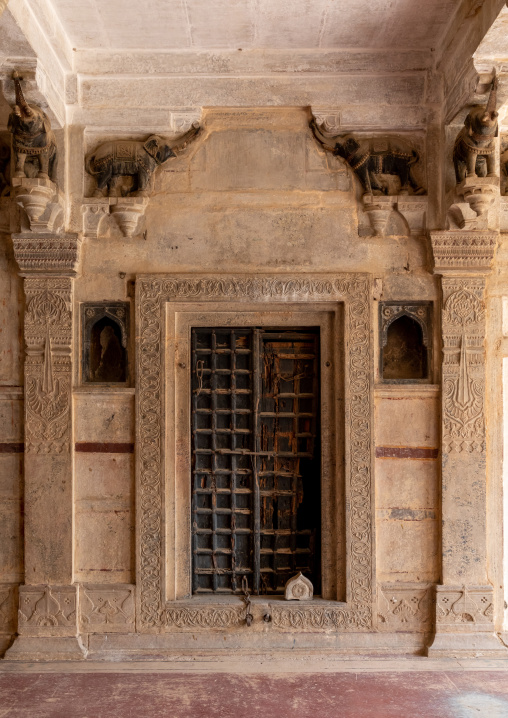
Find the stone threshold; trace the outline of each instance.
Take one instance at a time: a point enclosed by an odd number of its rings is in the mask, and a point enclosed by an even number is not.
[[[0,660],[0,673],[20,674],[27,673],[50,673],[55,674],[90,673],[290,673],[372,673],[453,672],[484,672],[499,671],[508,672],[508,660],[479,658],[473,659],[434,659],[423,657],[403,657],[397,656],[375,657],[341,656],[337,658],[324,654],[310,654],[306,650],[291,656],[277,654],[261,655],[238,652],[212,655],[197,654],[193,656],[174,655],[165,660],[141,661],[87,660],[75,662],[11,662]]]

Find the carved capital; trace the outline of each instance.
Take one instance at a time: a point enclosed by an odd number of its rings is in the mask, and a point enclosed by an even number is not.
[[[61,276],[73,276],[77,275],[80,259],[81,237],[76,234],[59,235],[45,234],[38,235],[30,233],[12,235],[14,250],[14,256],[23,275],[36,274],[57,274]]]
[[[434,273],[462,273],[485,274],[490,271],[498,238],[498,232],[478,231],[441,231],[430,233],[434,262]]]
[[[77,592],[75,586],[60,586],[39,585],[35,586],[19,586],[18,632],[22,635],[38,636],[42,635],[55,636],[66,636],[77,635]]]

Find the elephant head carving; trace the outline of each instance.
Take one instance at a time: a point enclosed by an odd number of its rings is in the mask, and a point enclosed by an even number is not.
[[[149,191],[151,178],[157,167],[165,165],[168,159],[173,158],[198,136],[200,129],[198,124],[180,137],[176,143],[170,145],[167,140],[157,135],[152,135],[144,141],[128,140],[111,141],[102,144],[92,153],[88,155],[85,160],[86,171],[95,177],[97,185],[94,195],[101,198],[106,193],[110,196],[118,195],[118,184],[122,177],[132,177],[133,184],[129,194],[140,196],[147,196]]]

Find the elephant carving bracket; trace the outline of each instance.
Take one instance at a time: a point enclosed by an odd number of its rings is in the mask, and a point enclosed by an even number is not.
[[[424,235],[426,230],[426,220],[428,205],[428,196],[381,196],[363,195],[363,213],[359,213],[359,224],[358,231],[360,236],[384,236],[388,234],[395,236],[413,236],[418,237]]]
[[[98,238],[100,234],[104,219],[111,214],[125,237],[133,237],[137,232],[140,218],[144,216],[149,201],[149,197],[108,197],[110,198],[84,199],[82,204],[83,222],[83,233],[85,237]]]

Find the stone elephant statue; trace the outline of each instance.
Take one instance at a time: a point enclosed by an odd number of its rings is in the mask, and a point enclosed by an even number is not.
[[[410,189],[413,194],[424,194],[425,190],[417,183],[412,174],[412,167],[419,159],[418,153],[402,140],[388,139],[390,140],[356,138],[348,134],[341,136],[333,136],[321,130],[313,119],[311,123],[311,128],[315,136],[327,151],[344,159],[353,170],[360,181],[366,193],[375,195],[390,194],[390,188],[387,182],[383,181],[382,175],[390,175],[398,177],[400,184],[400,193],[408,194]]]
[[[123,177],[133,177],[133,186],[129,195],[147,196],[150,185],[151,178],[155,170],[186,147],[200,132],[200,126],[193,126],[190,130],[180,137],[177,143],[171,146],[167,141],[156,135],[152,135],[145,141],[125,140],[111,141],[103,144],[85,158],[86,171],[96,178],[97,186],[93,196],[103,197],[106,193],[110,196],[115,196],[119,180]]]
[[[496,99],[498,79],[494,76],[490,95],[486,106],[476,105],[470,110],[464,122],[464,126],[458,135],[456,139],[453,151],[453,158],[457,183],[461,182],[468,176],[495,176],[495,153],[496,147],[495,138],[498,134],[498,113],[496,109]]]
[[[47,179],[53,178],[56,170],[57,150],[55,137],[48,117],[39,107],[27,104],[23,95],[18,73],[14,71],[13,75],[16,97],[16,103],[9,117],[8,124],[8,130],[13,134],[13,150],[15,157],[15,164],[14,177],[37,177]]]

